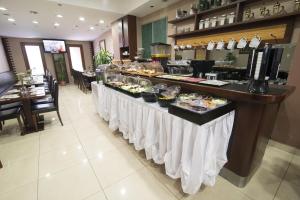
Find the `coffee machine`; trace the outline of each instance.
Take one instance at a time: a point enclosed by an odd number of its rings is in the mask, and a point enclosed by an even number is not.
[[[248,90],[252,93],[258,93],[263,94],[268,92],[269,90],[268,80],[276,80],[278,76],[278,74],[280,67],[281,60],[284,48],[272,48],[272,45],[268,44],[266,44],[264,48],[260,49],[254,49],[250,54],[248,62],[247,71],[247,75],[249,79]]]

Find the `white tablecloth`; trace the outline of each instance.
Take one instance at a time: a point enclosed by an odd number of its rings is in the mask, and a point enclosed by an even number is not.
[[[170,114],[167,109],[161,107],[156,103],[145,103],[142,98],[134,98],[106,87],[101,84],[92,83],[93,97],[100,117],[109,122],[109,127],[114,131],[119,129],[125,139],[128,139],[130,143],[133,143],[136,150],[145,149],[147,159],[153,159],[156,164],[165,164],[166,174],[172,178],[181,178],[182,188],[185,193],[192,194],[196,193],[199,189],[202,183],[209,186],[214,186],[216,178],[221,169],[227,161],[226,154],[234,120],[234,111],[227,114],[201,126]]]

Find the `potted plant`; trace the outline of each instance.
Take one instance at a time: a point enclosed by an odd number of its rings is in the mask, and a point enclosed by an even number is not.
[[[112,61],[112,55],[106,50],[103,49],[101,50],[97,53],[95,54],[94,59],[94,64],[96,68],[100,65],[106,64],[110,64]]]
[[[99,83],[99,81],[104,80],[104,72],[107,65],[111,64],[112,60],[112,56],[109,52],[104,49],[102,49],[97,53],[95,54],[94,59],[94,64],[95,68],[96,76],[97,83]]]

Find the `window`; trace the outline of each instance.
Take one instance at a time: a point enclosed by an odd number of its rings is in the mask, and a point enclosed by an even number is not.
[[[83,60],[84,62],[82,46],[80,45],[70,45],[68,46],[69,52],[69,59],[72,70],[73,69],[77,71],[83,72],[85,67],[84,68]]]
[[[160,42],[162,43],[166,43],[167,41],[167,18],[165,18],[143,25],[142,26],[142,46],[145,50],[144,57],[146,58],[150,58],[151,56],[151,51],[150,47],[152,43]]]
[[[24,56],[26,67],[27,69],[31,69],[32,71],[32,75],[44,75],[45,73],[44,69],[45,69],[46,66],[45,65],[44,55],[42,52],[42,48],[41,44],[30,44],[22,43],[23,56]]]

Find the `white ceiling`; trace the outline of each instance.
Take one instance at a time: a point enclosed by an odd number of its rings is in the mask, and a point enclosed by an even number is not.
[[[0,36],[35,38],[46,38],[74,40],[93,40],[109,29],[111,22],[127,14],[133,14],[139,17],[142,17],[173,3],[179,0],[169,0],[166,2],[162,2],[162,0],[0,0],[0,7],[4,7],[8,9],[7,11],[0,11]],[[15,19],[15,23],[7,21],[11,17]],[[57,13],[63,15],[63,18],[56,18]],[[85,18],[84,22],[78,20],[81,16]],[[37,20],[40,24],[33,24],[32,20]],[[60,23],[59,27],[54,27],[55,22]],[[30,11],[37,11],[39,14],[31,14]],[[105,24],[100,24],[98,20],[104,20]],[[91,25],[96,29],[90,30]],[[154,4],[153,8],[149,7]],[[62,6],[57,5],[62,3]]]

